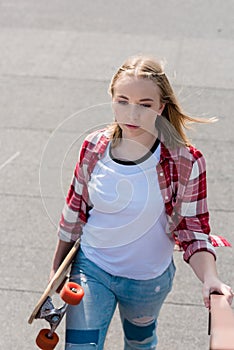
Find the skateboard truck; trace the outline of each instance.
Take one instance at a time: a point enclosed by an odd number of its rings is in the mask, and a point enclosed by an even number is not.
[[[36,343],[39,348],[45,350],[51,350],[55,348],[59,340],[59,336],[54,332],[62,320],[64,316],[69,305],[78,305],[83,297],[84,293],[83,288],[77,284],[73,282],[67,282],[64,286],[60,293],[61,299],[65,302],[63,306],[59,308],[55,308],[52,302],[52,297],[48,296],[45,301],[42,305],[35,317],[37,319],[44,319],[50,324],[50,329],[42,329],[37,336]]]
[[[47,335],[48,338],[52,338],[53,334],[65,315],[68,305],[66,302],[61,308],[55,308],[52,302],[52,298],[48,297],[36,316],[35,318],[38,319],[44,319],[50,324],[51,330]]]

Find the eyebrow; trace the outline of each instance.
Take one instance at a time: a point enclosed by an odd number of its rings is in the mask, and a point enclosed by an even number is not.
[[[141,102],[149,101],[153,102],[155,101],[151,98],[145,98],[138,100]],[[127,97],[123,95],[119,95],[116,97],[122,98],[128,100],[128,97]]]

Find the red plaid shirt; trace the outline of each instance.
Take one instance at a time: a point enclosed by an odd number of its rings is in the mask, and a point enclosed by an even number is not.
[[[180,147],[174,150],[168,150],[162,142],[160,160],[156,168],[158,176],[159,184],[164,201],[168,222],[166,231],[169,236],[174,239],[177,246],[184,251],[184,259],[187,263],[190,258],[195,252],[202,251],[207,251],[215,255],[214,246],[228,246],[230,245],[224,238],[210,235],[209,215],[207,207],[206,172],[205,160],[202,154],[198,150],[193,147]],[[72,182],[66,199],[66,203],[60,220],[58,233],[61,240],[69,242],[74,241],[80,237],[82,233],[82,228],[88,220],[89,215],[89,211],[92,207],[89,197],[88,190],[88,183],[92,172],[98,160],[102,158],[110,140],[106,130],[94,132],[87,137],[83,143],[80,152],[79,160],[76,165]]]

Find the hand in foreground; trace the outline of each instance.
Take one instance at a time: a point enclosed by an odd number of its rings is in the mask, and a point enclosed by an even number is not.
[[[213,292],[217,292],[220,294],[226,295],[225,296],[229,304],[231,305],[232,303],[233,298],[234,294],[231,287],[227,285],[222,282],[217,278],[209,280],[208,280],[204,282],[203,287],[202,293],[203,295],[203,302],[204,300],[205,307],[210,308],[210,294]]]

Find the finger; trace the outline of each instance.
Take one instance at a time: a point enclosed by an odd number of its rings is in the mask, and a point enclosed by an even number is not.
[[[204,286],[203,287],[203,298],[204,304],[206,308],[210,308],[210,289],[208,287]]]
[[[225,296],[230,305],[232,304],[234,294],[233,291],[230,286],[224,285],[223,289],[222,287],[222,292]]]

